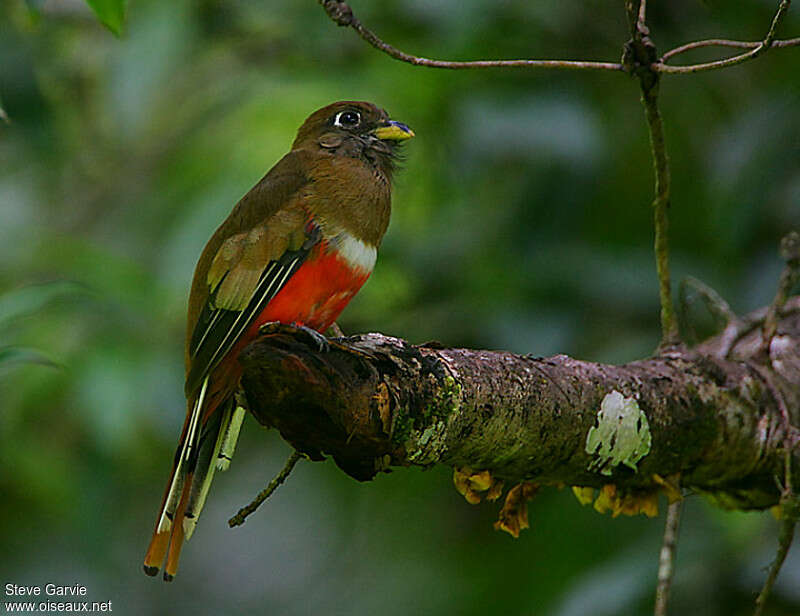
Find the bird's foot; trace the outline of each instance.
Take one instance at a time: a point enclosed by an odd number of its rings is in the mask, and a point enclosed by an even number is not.
[[[292,323],[292,326],[296,328],[310,338],[313,343],[317,345],[317,350],[321,353],[330,351],[331,344],[329,340],[321,333],[304,325],[296,323]]]
[[[329,339],[317,330],[296,322],[288,324],[277,321],[271,321],[262,325],[259,329],[260,335],[271,335],[288,328],[304,334],[306,338],[312,342],[320,353],[329,352],[332,348],[367,359],[372,359],[371,355],[346,343],[340,342],[335,339]]]
[[[279,321],[270,321],[263,324],[259,327],[259,334],[263,335],[267,335],[276,333],[284,324]]]
[[[288,328],[301,332],[315,344],[319,352],[326,352],[330,350],[330,342],[324,335],[317,331],[302,324],[295,322],[288,324],[277,321],[270,321],[260,326],[259,333],[263,335],[267,335],[274,334],[282,328],[284,329]]]

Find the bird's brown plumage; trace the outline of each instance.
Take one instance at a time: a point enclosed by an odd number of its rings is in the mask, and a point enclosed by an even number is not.
[[[370,274],[376,250],[387,228],[390,214],[391,184],[396,143],[414,133],[369,102],[342,101],[317,110],[301,126],[291,149],[239,202],[209,240],[196,266],[190,294],[187,320],[186,369],[187,416],[153,538],[145,560],[145,572],[154,575],[167,552],[165,580],[174,576],[187,521],[190,535],[202,507],[215,466],[214,458],[225,438],[231,421],[231,398],[238,385],[241,370],[237,358],[239,351],[256,335],[259,322],[266,320],[290,320],[324,330]]]

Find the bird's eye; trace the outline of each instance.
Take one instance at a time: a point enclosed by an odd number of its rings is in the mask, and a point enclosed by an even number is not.
[[[334,125],[346,128],[354,127],[360,123],[361,117],[359,113],[354,111],[344,111],[336,114],[334,121]]]

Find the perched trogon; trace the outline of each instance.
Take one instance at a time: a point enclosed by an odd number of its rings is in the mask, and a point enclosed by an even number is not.
[[[176,575],[182,543],[192,535],[216,469],[228,467],[245,411],[233,401],[243,371],[237,357],[268,321],[296,324],[324,333],[368,278],[376,261],[376,252],[389,223],[392,179],[399,143],[414,136],[412,129],[389,118],[386,112],[370,103],[345,101],[331,104],[310,115],[300,128],[291,149],[235,206],[208,242],[196,266],[189,299],[185,356],[187,413],[152,538],[144,560],[144,571],[154,576],[164,563],[164,579],[169,581]]]

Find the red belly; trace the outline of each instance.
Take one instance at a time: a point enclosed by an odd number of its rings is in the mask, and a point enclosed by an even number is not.
[[[370,275],[353,269],[333,252],[321,251],[312,253],[309,258],[295,273],[256,319],[245,337],[255,336],[260,326],[267,322],[276,321],[302,324],[322,332],[331,325]]]
[[[314,251],[255,320],[245,334],[240,337],[226,356],[214,370],[209,385],[208,400],[204,414],[204,420],[215,410],[220,403],[233,393],[241,376],[242,369],[237,359],[240,352],[258,336],[259,328],[265,323],[275,321],[301,324],[323,332],[333,323],[371,273],[353,269],[346,262],[327,250],[324,244]]]

